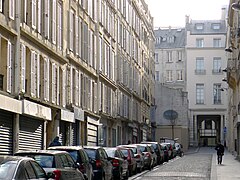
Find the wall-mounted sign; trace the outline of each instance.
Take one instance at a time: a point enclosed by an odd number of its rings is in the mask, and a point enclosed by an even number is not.
[[[168,120],[173,120],[177,119],[178,115],[178,113],[176,111],[172,110],[168,110],[163,113],[164,118],[166,118]]]

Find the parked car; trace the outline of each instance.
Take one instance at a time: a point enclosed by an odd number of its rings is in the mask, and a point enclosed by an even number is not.
[[[183,156],[182,144],[178,143],[175,143],[176,150],[176,154],[181,157]]]
[[[84,180],[84,177],[82,173],[78,170],[78,166],[67,152],[63,151],[47,150],[31,150],[27,151],[20,151],[14,154],[17,156],[25,156],[30,157],[36,160],[45,171],[46,173],[51,174],[54,178],[56,180]]]
[[[127,159],[128,163],[128,165],[129,175],[132,176],[132,175],[137,173],[137,163],[134,157],[134,155],[133,150],[129,148],[119,147],[119,149],[124,155]]]
[[[160,143],[161,147],[164,152],[164,162],[166,162],[170,159],[171,153],[169,150],[169,147],[164,143]]]
[[[164,162],[164,151],[163,151],[159,142],[144,141],[140,143],[143,144],[147,144],[151,145],[154,149],[155,152],[157,156],[157,164],[160,164]]]
[[[152,169],[154,160],[152,154],[151,149],[148,145],[144,144],[134,144],[137,145],[142,153],[142,154],[144,158],[144,169],[148,169],[150,170]]]
[[[0,179],[3,180],[10,180],[14,179],[19,180],[26,180],[24,179],[33,180],[38,180],[36,179],[46,180],[52,177],[50,176],[52,175],[47,175],[44,170],[34,159],[26,157],[12,156],[0,156]]]
[[[133,150],[135,161],[136,159],[137,166],[137,170],[138,172],[142,172],[142,171],[144,168],[144,158],[140,149],[139,146],[131,144],[127,144],[129,145],[120,145],[117,147],[122,147],[129,148]]]
[[[94,180],[103,180],[101,179],[107,180],[111,180],[113,176],[112,171],[113,167],[111,163],[111,158],[109,158],[104,148],[103,147],[95,146],[83,146],[90,160],[91,165],[92,164],[94,175]]]
[[[83,173],[85,180],[92,180],[93,178],[93,169],[88,157],[87,153],[86,152],[82,146],[56,146],[52,147],[47,148],[51,150],[56,150],[67,151],[71,156],[76,163],[78,163],[79,167],[79,170]]]
[[[173,154],[173,147],[171,143],[160,143],[166,145],[168,149],[168,159],[172,159],[174,155]]]
[[[110,157],[113,159],[111,160],[113,167],[113,178],[119,180],[123,179],[128,179],[129,174],[128,167],[128,162],[126,157],[124,157],[124,154],[118,149],[120,148],[114,147],[104,147],[109,158]]]

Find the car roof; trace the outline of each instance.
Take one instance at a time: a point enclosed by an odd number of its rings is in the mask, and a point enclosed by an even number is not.
[[[102,148],[104,147],[98,146],[83,146],[84,149],[97,149]]]
[[[141,144],[143,143],[144,144],[158,144],[159,142],[146,141],[142,141]]]
[[[69,154],[65,151],[53,150],[20,150],[14,154],[17,154],[15,155],[20,154],[47,154],[52,155],[61,154],[65,153],[63,154]]]
[[[52,146],[54,147],[49,147],[48,150],[60,149],[65,150],[76,150],[85,149],[81,146]]]
[[[4,159],[7,160],[14,161],[29,160],[34,160],[32,158],[28,157],[18,156],[4,155],[0,155],[0,160]]]

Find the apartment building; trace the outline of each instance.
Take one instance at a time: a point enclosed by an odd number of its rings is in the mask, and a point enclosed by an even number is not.
[[[7,0],[0,0],[0,39],[1,43],[0,72],[0,134],[3,139],[0,147],[2,154],[11,154],[16,151],[29,148],[36,149],[46,149],[53,138],[58,135],[63,145],[99,145],[112,146],[125,143],[129,140],[136,142],[147,139],[147,132],[151,132],[150,108],[154,105],[154,60],[153,56],[154,46],[153,20],[144,1],[138,0],[111,1],[107,0],[69,0],[65,1],[59,0],[27,0],[21,1]]]
[[[189,21],[187,17],[186,26],[187,39],[186,43],[187,65],[187,89],[189,101],[190,121],[190,146],[215,146],[217,141],[225,142],[225,133],[227,114],[227,106],[228,102],[227,95],[227,84],[221,80],[226,76],[223,70],[227,66],[225,48],[226,34],[226,30],[225,16],[219,20],[193,20]],[[223,14],[225,13],[225,9],[223,9]]]
[[[186,73],[186,53],[185,49],[186,37],[186,33],[185,28],[175,28],[169,27],[167,28],[159,28],[154,30],[156,38],[155,43],[155,76],[156,80],[155,91],[156,103],[157,107],[156,112],[156,125],[155,134],[159,141],[161,137],[166,137],[178,140],[183,146],[186,151],[189,143],[189,135],[188,131],[189,127],[188,106],[188,94],[186,91],[186,82],[187,78]],[[177,116],[173,116],[174,113]]]

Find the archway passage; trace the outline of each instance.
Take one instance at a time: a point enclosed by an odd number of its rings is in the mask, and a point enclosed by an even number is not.
[[[220,140],[221,124],[221,116],[219,115],[198,115],[197,118],[198,141],[198,145],[201,146],[215,146],[217,142],[218,141]]]

